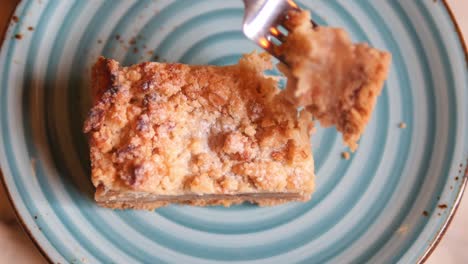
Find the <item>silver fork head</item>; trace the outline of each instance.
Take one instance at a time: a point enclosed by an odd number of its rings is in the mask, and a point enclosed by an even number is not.
[[[284,22],[288,19],[287,15],[289,11],[296,10],[300,10],[297,4],[292,0],[243,0],[245,7],[245,13],[243,21],[243,32],[248,38],[258,44],[262,48],[277,58],[284,63],[284,60],[279,55],[277,51],[277,46],[279,46],[285,41],[287,34],[287,29]]]

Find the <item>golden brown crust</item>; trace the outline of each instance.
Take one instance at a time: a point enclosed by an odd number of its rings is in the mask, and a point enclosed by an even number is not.
[[[227,207],[232,205],[239,204],[246,202],[255,203],[261,206],[271,206],[293,201],[306,201],[310,199],[310,194],[302,195],[294,193],[258,193],[226,194],[196,195],[192,194],[173,196],[161,195],[163,196],[147,193],[105,191],[102,186],[98,186],[96,191],[95,198],[96,202],[101,206],[116,209],[140,209],[151,210],[174,203],[199,206],[205,206],[222,205]]]
[[[344,140],[352,150],[356,149],[358,140],[368,122],[389,70],[391,57],[389,53],[380,51],[370,47],[366,44],[353,44],[348,34],[342,29],[327,27],[312,28],[310,21],[310,14],[304,10],[300,12],[290,12],[288,26],[291,30],[286,41],[281,47],[280,51],[284,57],[289,67],[282,65],[281,70],[288,76],[288,85],[285,95],[298,106],[305,106],[323,126],[335,125],[338,131],[342,132]]]
[[[265,192],[284,192],[297,193],[303,197],[309,197],[314,187],[313,161],[310,146],[311,115],[304,111],[299,114],[293,105],[279,96],[275,81],[262,75],[262,71],[271,66],[268,56],[252,54],[241,59],[238,65],[222,67],[210,66],[192,66],[174,63],[147,62],[129,67],[122,67],[115,61],[103,58],[99,58],[93,69],[92,91],[95,97],[94,104],[84,125],[84,130],[89,136],[93,185],[100,186],[103,196],[107,191],[128,192],[140,192],[163,195],[260,193]],[[158,203],[144,204],[123,202],[111,204],[115,208],[154,208]]]
[[[218,206],[231,207],[229,206],[245,203],[247,202],[256,204],[260,206],[274,206],[283,204],[289,202],[297,201],[302,202],[307,201],[304,199],[275,199],[277,198],[261,199],[248,200],[241,198],[237,199],[225,200],[208,200],[210,201],[202,200],[188,200],[181,202],[177,202],[178,204],[196,206]],[[104,207],[112,209],[130,209],[147,210],[151,211],[158,208],[166,206],[174,202],[159,201],[145,202],[140,202],[136,200],[131,202],[127,201],[123,202],[97,202],[98,205]]]

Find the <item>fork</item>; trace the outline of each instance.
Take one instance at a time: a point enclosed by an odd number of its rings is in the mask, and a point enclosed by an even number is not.
[[[289,30],[285,22],[289,19],[288,14],[289,11],[299,11],[300,9],[298,5],[292,0],[243,0],[245,8],[245,12],[243,22],[243,32],[247,37],[269,53],[285,64],[287,64],[282,56],[278,52],[278,48],[286,39]],[[311,20],[312,26],[316,27],[318,25]]]

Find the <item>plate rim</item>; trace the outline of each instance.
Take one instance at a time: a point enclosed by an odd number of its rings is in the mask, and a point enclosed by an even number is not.
[[[429,258],[443,239],[459,208],[462,199],[468,184],[468,157],[466,157],[467,162],[465,168],[462,178],[462,183],[447,218],[435,235],[432,240],[424,251],[419,257],[417,261],[418,264],[425,263]],[[19,212],[5,180],[1,167],[0,168],[0,188],[4,188],[7,199],[21,227],[47,262],[54,263],[51,257],[37,240],[24,220]],[[448,2],[448,0],[442,0],[441,2],[449,16],[452,23],[453,23],[458,42],[460,43],[465,55],[465,63],[468,69],[468,45],[464,37],[460,26],[456,18],[452,8]],[[0,32],[0,49],[1,51],[5,42],[8,29],[12,26],[11,21],[19,6],[24,0],[19,0],[14,6],[7,17],[8,17],[6,25]]]
[[[3,189],[6,195],[8,201],[10,205],[13,210],[16,220],[20,223],[21,228],[27,235],[44,259],[49,263],[53,263],[51,258],[37,240],[34,236],[29,228],[24,221],[24,220],[20,214],[8,188],[6,182],[5,178],[0,165],[0,188],[4,188]],[[0,51],[1,51],[6,40],[7,33],[8,29],[12,26],[11,23],[13,17],[17,10],[19,6],[23,2],[22,0],[18,0],[11,10],[7,16],[6,24],[4,28],[0,28]]]
[[[437,232],[433,238],[429,245],[424,252],[418,259],[417,263],[420,264],[426,262],[435,250],[442,240],[454,218],[457,212],[465,191],[468,184],[468,157],[466,157],[467,162],[462,178],[462,182],[452,208],[449,213],[448,217],[444,223]],[[455,28],[455,31],[462,48],[465,54],[465,65],[468,69],[468,44],[465,39],[461,28],[449,3],[447,1],[449,0],[442,0],[443,5],[445,8]]]

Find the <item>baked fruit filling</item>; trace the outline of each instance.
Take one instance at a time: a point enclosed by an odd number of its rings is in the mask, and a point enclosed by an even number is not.
[[[280,69],[288,77],[288,81],[285,96],[297,106],[306,107],[323,127],[334,126],[342,133],[344,141],[353,151],[357,148],[357,143],[367,124],[388,74],[391,60],[390,53],[378,50],[365,44],[353,44],[349,35],[343,29],[328,27],[312,27],[310,21],[310,13],[306,11],[296,12],[289,12],[289,19],[286,25],[291,30],[284,44],[280,47],[279,51],[288,65],[280,65]]]

